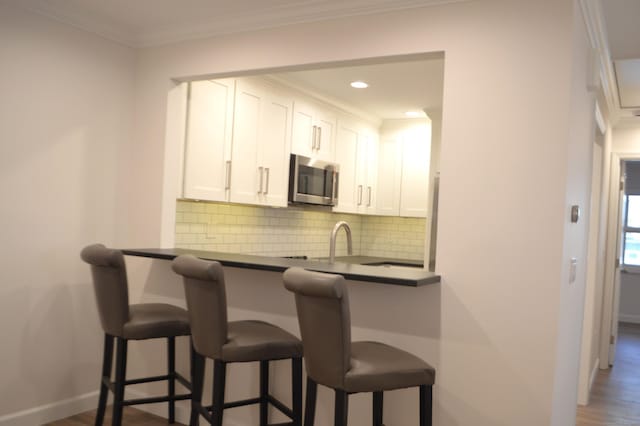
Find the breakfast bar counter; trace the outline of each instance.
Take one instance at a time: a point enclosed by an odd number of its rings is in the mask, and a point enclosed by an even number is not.
[[[171,260],[180,255],[190,254],[202,259],[219,261],[223,266],[250,269],[283,272],[290,267],[301,267],[308,270],[320,272],[339,274],[350,280],[403,286],[416,287],[440,282],[440,277],[434,273],[422,268],[419,262],[409,260],[362,256],[350,256],[336,257],[336,262],[332,264],[325,258],[307,260],[303,259],[272,257],[196,250],[176,248],[144,248],[142,249],[126,249],[122,251],[126,255]]]

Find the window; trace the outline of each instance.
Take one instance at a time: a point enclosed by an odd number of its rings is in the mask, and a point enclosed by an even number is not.
[[[625,179],[623,199],[623,205],[622,250],[622,264],[626,266],[640,266],[640,161],[628,161],[624,163],[624,173]]]

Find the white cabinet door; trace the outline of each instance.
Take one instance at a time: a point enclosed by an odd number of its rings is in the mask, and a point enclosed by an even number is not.
[[[383,138],[379,144],[379,156],[377,186],[376,197],[377,213],[381,215],[394,216],[398,216],[400,212],[401,162],[402,156],[398,140],[391,138]]]
[[[200,81],[190,83],[189,94],[183,189],[183,196],[187,198],[216,201],[228,201],[228,193],[231,141],[232,134],[234,87],[234,79],[220,79]]]
[[[335,160],[340,166],[338,204],[334,207],[334,211],[338,212],[372,214],[376,214],[376,187],[378,155],[377,150],[377,133],[353,117],[341,116],[338,121],[335,151]]]
[[[241,203],[280,206],[286,206],[288,193],[288,166],[290,146],[292,100],[278,94],[275,89],[261,82],[248,79],[238,79],[236,87],[236,98],[234,115],[231,184],[230,201]]]
[[[366,214],[377,214],[377,186],[378,164],[378,137],[376,132],[370,129],[366,129],[362,131],[359,143],[364,145],[364,153],[366,170],[364,170],[363,191],[363,199],[360,211]]]
[[[339,165],[340,169],[339,173],[338,202],[332,210],[336,212],[353,213],[358,212],[357,171],[358,145],[358,131],[356,126],[352,123],[346,120],[340,120],[338,124],[336,141],[335,160]]]
[[[233,138],[230,195],[230,201],[240,203],[255,204],[259,202],[260,180],[263,174],[258,169],[259,124],[261,119],[261,108],[264,98],[262,91],[244,80],[238,79],[236,89],[233,128]]]
[[[289,167],[289,155],[291,148],[291,129],[293,102],[291,98],[277,93],[276,89],[271,89],[266,95],[263,104],[263,119],[260,125],[260,139],[259,143],[260,163],[264,174],[261,198],[262,204],[273,206],[287,207],[288,201]]]
[[[334,152],[336,133],[336,119],[335,115],[328,107],[324,108],[297,98],[294,103],[292,138],[292,152],[301,155],[326,161],[334,161]]]
[[[431,139],[431,127],[430,123],[426,123],[415,126],[403,133],[402,140],[402,168],[401,191],[400,215],[410,217],[426,217],[428,210],[429,178]]]

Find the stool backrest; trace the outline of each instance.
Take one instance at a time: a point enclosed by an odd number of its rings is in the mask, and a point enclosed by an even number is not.
[[[110,249],[101,244],[95,244],[85,247],[81,252],[81,259],[91,265],[95,298],[102,327],[105,333],[117,337],[122,336],[124,324],[129,320],[129,310],[128,287],[126,268],[123,255],[120,250]]]
[[[350,367],[351,331],[349,303],[347,289],[342,276],[330,274],[307,271],[301,268],[291,268],[284,272],[283,279],[285,287],[294,293],[304,353],[304,357],[307,374],[318,383],[335,388],[343,388],[345,376]]]
[[[190,255],[182,255],[173,260],[172,268],[178,274],[183,276],[186,302],[191,326],[191,332],[195,349],[200,354],[208,357],[218,359],[222,357],[222,347],[227,342],[228,322],[225,284],[222,266],[219,262],[202,260]]]

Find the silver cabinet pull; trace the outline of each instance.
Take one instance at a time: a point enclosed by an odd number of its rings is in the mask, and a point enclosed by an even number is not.
[[[367,187],[368,193],[368,198],[367,207],[370,207],[371,205],[372,187],[370,186]]]
[[[317,132],[318,128],[316,125],[313,125],[312,130],[312,151],[316,149]]]
[[[265,195],[268,194],[269,188],[269,180],[270,170],[269,168],[265,168],[264,171],[266,175],[265,184],[265,188],[264,193]]]
[[[231,162],[232,161],[228,160],[225,165],[226,169],[225,178],[225,190],[226,190],[230,189],[231,171]]]
[[[259,185],[258,194],[261,194],[262,193],[263,181],[263,167],[258,167],[258,172],[260,176]]]
[[[363,187],[362,185],[358,185],[358,205],[361,205],[362,203],[362,197]]]
[[[319,126],[318,127],[317,149],[319,150],[321,149],[322,133],[322,128],[323,127]]]

